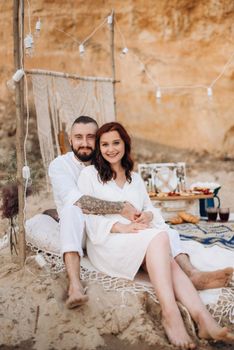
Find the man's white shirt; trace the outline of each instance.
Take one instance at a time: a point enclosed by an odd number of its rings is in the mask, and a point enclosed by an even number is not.
[[[82,195],[78,188],[77,182],[81,171],[85,166],[84,164],[76,159],[73,152],[69,152],[64,155],[59,156],[52,161],[49,166],[49,175],[53,189],[54,199],[57,209],[59,216],[64,206],[68,204],[72,205],[78,200],[79,200]]]

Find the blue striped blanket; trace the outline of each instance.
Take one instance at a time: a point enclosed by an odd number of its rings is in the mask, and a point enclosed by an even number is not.
[[[220,222],[212,223],[203,221],[197,224],[193,224],[187,223],[177,225],[171,227],[176,229],[179,232],[181,240],[188,240],[192,239],[205,245],[210,246],[214,245],[218,245],[223,248],[229,249],[230,250],[234,250],[234,223],[218,223]]]

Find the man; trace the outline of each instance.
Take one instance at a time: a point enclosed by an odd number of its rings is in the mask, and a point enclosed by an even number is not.
[[[68,308],[72,308],[76,306],[84,304],[88,299],[84,292],[80,279],[80,259],[83,255],[82,244],[84,245],[83,239],[84,223],[83,213],[88,214],[109,214],[118,213],[132,221],[136,220],[140,213],[129,202],[111,202],[88,196],[82,194],[82,189],[78,189],[77,182],[80,173],[83,167],[90,164],[94,155],[95,145],[95,137],[98,126],[95,120],[89,117],[81,116],[75,120],[72,126],[69,140],[72,151],[62,156],[58,156],[49,166],[49,174],[53,188],[54,198],[59,216],[60,220],[60,232],[61,250],[69,279],[68,298],[66,302]],[[191,279],[197,289],[213,288],[223,286],[228,283],[232,273],[232,269],[226,269],[213,272],[200,272],[192,266],[186,254],[179,254],[176,258],[176,260],[185,272]]]

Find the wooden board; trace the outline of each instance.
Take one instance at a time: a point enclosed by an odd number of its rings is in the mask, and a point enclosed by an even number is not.
[[[182,195],[178,196],[171,196],[161,197],[154,195],[156,196],[150,196],[151,201],[152,200],[163,201],[167,201],[184,200],[191,200],[202,199],[206,199],[213,198],[213,194],[206,195],[202,194],[193,194],[195,195],[190,195],[186,196]]]

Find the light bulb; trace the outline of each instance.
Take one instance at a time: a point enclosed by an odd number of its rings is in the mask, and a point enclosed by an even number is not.
[[[23,69],[18,69],[14,74],[12,77],[12,78],[14,81],[15,82],[19,82],[24,75],[25,74]]]
[[[125,57],[125,56],[128,52],[129,51],[127,47],[124,47],[121,52],[120,56],[121,58]]]
[[[84,45],[82,44],[80,44],[79,47],[79,52],[81,57],[84,55],[85,51]]]
[[[39,18],[37,22],[36,21],[35,30],[35,36],[38,38],[40,35],[41,26],[41,22]]]
[[[107,22],[110,26],[112,24],[113,20],[112,14],[111,16],[110,14],[107,18]]]
[[[31,34],[29,34],[25,37],[24,42],[25,52],[26,56],[32,57],[33,55],[33,45],[34,43],[33,38]]]
[[[14,91],[16,86],[15,83],[20,81],[21,79],[24,75],[25,74],[23,69],[18,69],[14,74],[10,80],[8,80],[6,84],[8,88],[10,91]]]
[[[207,90],[207,94],[208,98],[210,98],[211,99],[213,95],[213,92],[211,87],[208,87]]]
[[[157,88],[156,93],[156,97],[158,102],[161,98],[161,92],[160,88]]]

